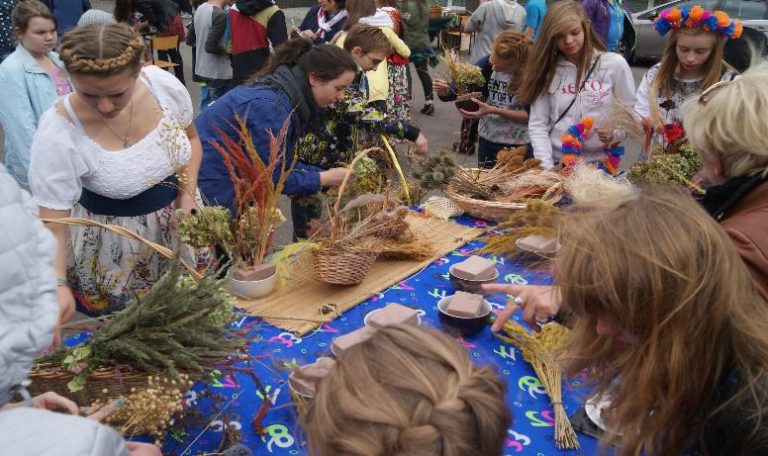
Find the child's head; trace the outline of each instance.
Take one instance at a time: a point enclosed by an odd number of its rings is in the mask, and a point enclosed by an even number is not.
[[[379,330],[368,340],[345,350],[328,376],[320,384],[303,423],[312,453],[318,456],[418,455],[500,455],[511,418],[505,404],[506,386],[490,368],[474,366],[460,343],[444,334],[409,326],[396,326]]]
[[[660,93],[670,97],[675,76],[688,79],[703,78],[702,90],[720,80],[724,66],[723,53],[725,43],[729,38],[736,39],[741,36],[741,23],[730,19],[726,13],[720,11],[712,12],[697,6],[687,9],[679,10],[675,8],[664,10],[655,21],[655,28],[663,36],[670,33],[651,92],[654,96]]]
[[[595,50],[606,51],[605,45],[594,30],[591,22],[578,2],[571,0],[563,0],[553,4],[548,10],[542,23],[538,38],[533,48],[530,61],[527,67],[523,87],[518,97],[524,103],[532,103],[549,85],[554,77],[557,59],[560,55],[577,65],[577,79],[581,80],[582,75],[587,72]]]
[[[28,51],[34,55],[46,54],[54,49],[57,39],[57,21],[46,5],[37,0],[25,0],[17,3],[13,10],[11,17],[14,32],[17,38]]]
[[[766,304],[757,292],[748,271],[722,228],[682,188],[645,187],[610,211],[576,214],[564,222],[563,248],[557,257],[557,279],[563,303],[568,303],[575,316],[569,355],[569,373],[575,374],[587,369],[597,386],[596,392],[612,398],[611,427],[623,435],[624,454],[679,454],[699,433],[713,409],[711,404],[725,375],[735,368],[740,370],[746,383],[766,380],[768,355],[768,319],[765,312]],[[761,398],[749,402],[762,404]]]
[[[361,69],[365,71],[373,70],[385,59],[390,50],[390,46],[386,36],[380,28],[361,24],[357,24],[350,29],[344,39],[344,48],[352,57]]]
[[[63,36],[59,52],[67,70],[73,78],[80,76],[93,76],[106,77],[126,73],[129,77],[134,77],[140,72],[144,46],[142,38],[129,25],[122,23],[113,23],[109,24],[97,24],[76,28]]]
[[[508,93],[516,93],[522,79],[522,74],[526,65],[531,47],[531,43],[524,34],[512,30],[508,30],[501,33],[494,41],[490,58],[490,62],[494,71],[509,73],[511,76],[507,86]]]

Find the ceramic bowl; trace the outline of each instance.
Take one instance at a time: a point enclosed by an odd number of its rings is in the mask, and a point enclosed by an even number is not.
[[[449,274],[450,282],[456,291],[462,291],[475,294],[485,294],[482,290],[482,284],[494,283],[498,279],[499,273],[498,269],[494,269],[494,273],[492,277],[484,280],[476,280],[466,279],[454,273],[454,264],[449,269]]]
[[[243,281],[232,278],[231,275],[227,275],[226,286],[229,292],[244,299],[253,299],[265,296],[272,292],[277,285],[278,277],[277,272],[271,276],[265,279],[254,281]]]
[[[364,316],[364,326],[371,328],[373,331],[377,328],[373,328],[369,323],[369,318],[376,313],[384,309],[382,308],[378,309],[376,309],[369,312]],[[422,321],[421,319],[421,315],[417,314],[418,322],[418,326],[421,326]]]
[[[536,262],[553,260],[561,247],[561,245],[558,241],[556,245],[553,249],[543,250],[534,250],[522,247],[521,247],[519,238],[515,242],[518,252],[518,260],[525,262]]]
[[[483,312],[480,316],[474,317],[465,317],[453,315],[447,312],[446,309],[453,296],[448,296],[438,301],[439,318],[442,324],[448,328],[450,332],[458,332],[461,336],[470,337],[475,335],[482,331],[490,322],[490,318],[491,308],[490,304],[487,300],[483,300]]]

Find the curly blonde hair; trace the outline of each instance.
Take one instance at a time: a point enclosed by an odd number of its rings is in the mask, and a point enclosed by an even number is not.
[[[68,72],[74,75],[81,74],[109,76],[130,70],[136,74],[140,71],[144,44],[142,39],[128,24],[116,23],[109,24],[95,24],[83,27],[78,27],[64,35],[59,52],[60,56]]]
[[[505,404],[506,386],[490,367],[474,367],[461,343],[435,330],[402,325],[379,330],[368,340],[352,347],[342,353],[332,371],[321,383],[303,421],[312,454],[323,456],[397,456],[431,456],[500,455],[511,420],[510,414]]]

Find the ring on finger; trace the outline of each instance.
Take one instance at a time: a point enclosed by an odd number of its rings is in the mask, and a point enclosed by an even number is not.
[[[553,317],[549,316],[545,318],[543,318],[535,317],[534,320],[539,326],[542,326],[552,321],[553,319]]]
[[[513,301],[518,307],[523,308],[525,307],[525,301],[521,298],[518,296],[516,296]]]

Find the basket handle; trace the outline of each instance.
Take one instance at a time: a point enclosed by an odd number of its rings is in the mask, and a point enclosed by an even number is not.
[[[174,259],[174,254],[172,250],[164,246],[148,240],[134,232],[118,225],[106,224],[85,218],[71,217],[62,217],[60,218],[46,218],[40,219],[45,223],[52,223],[73,226],[96,226],[126,237],[143,243],[153,251],[170,260]],[[185,261],[182,259],[178,259],[193,279],[197,281],[201,280],[203,275],[197,271]]]
[[[337,198],[333,208],[333,212],[330,217],[331,229],[330,242],[332,246],[335,245],[336,239],[338,236],[339,216],[342,198],[349,184],[350,179],[353,173],[352,172],[348,172],[339,188]],[[352,169],[358,160],[372,151],[381,151],[382,149],[375,147],[371,147],[359,152],[350,163],[348,169]]]

